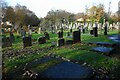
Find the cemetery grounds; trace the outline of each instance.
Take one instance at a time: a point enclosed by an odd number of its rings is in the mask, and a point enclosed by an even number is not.
[[[91,49],[98,46],[99,45],[93,44],[88,44],[88,42],[105,42],[116,43],[114,42],[108,38],[109,35],[118,34],[118,31],[116,30],[112,30],[114,31],[109,31],[107,36],[106,37],[103,33],[98,35],[98,37],[90,36],[88,32],[84,34],[81,34],[81,43],[72,44],[70,45],[66,45],[59,47],[55,46],[51,46],[52,44],[52,42],[57,42],[58,38],[57,34],[55,34],[49,33],[50,37],[50,40],[46,40],[48,41],[44,44],[38,44],[38,38],[44,34],[39,34],[33,33],[32,36],[32,46],[24,48],[23,49],[23,45],[22,38],[18,38],[17,36],[19,35],[15,34],[14,33],[15,38],[15,42],[12,45],[12,47],[2,48],[1,47],[2,53],[2,70],[3,78],[8,79],[6,78],[12,77],[13,80],[16,78],[24,78],[27,76],[24,76],[26,70],[30,71],[35,75],[39,75],[39,78],[44,78],[44,76],[40,76],[40,74],[49,68],[58,64],[64,61],[73,62],[73,63],[82,65],[85,67],[87,66],[93,69],[93,73],[94,73],[92,78],[119,78],[120,73],[120,54],[116,51],[114,50],[110,55],[106,55],[103,53],[92,51]],[[65,40],[66,40],[70,39],[66,37],[66,35],[67,31],[64,31],[64,36]],[[10,35],[6,34],[4,35],[8,36]],[[110,47],[109,45],[108,47]]]

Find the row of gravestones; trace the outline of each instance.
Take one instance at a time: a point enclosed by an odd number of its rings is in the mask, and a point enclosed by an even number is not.
[[[65,39],[63,37],[63,32],[58,32],[58,39],[59,37],[58,42],[58,46],[61,47],[59,46],[64,46],[66,42],[66,44],[71,44],[75,43],[73,44],[80,42],[81,42],[81,30],[79,29],[78,31],[74,31],[72,34],[73,38],[73,40],[67,40],[65,43]],[[72,32],[72,31],[71,30],[71,32]],[[69,34],[69,33],[68,32],[68,34]]]
[[[81,42],[80,34],[81,34],[80,30],[78,31],[74,31],[73,34],[73,40],[68,40],[67,39],[66,44],[71,44],[79,42]],[[58,39],[59,37],[58,41],[58,45],[59,47],[65,45],[65,39],[63,37],[63,32],[61,31],[62,32],[58,32]],[[46,40],[50,40],[49,34],[47,32],[43,33],[46,35],[44,36],[39,38],[38,41],[39,44],[43,44],[46,43]],[[32,46],[32,41],[31,37],[27,37],[23,38],[23,41],[24,47],[31,46]]]
[[[2,48],[11,47],[12,47],[12,44],[15,40],[13,33],[10,33],[10,37],[7,37],[3,35],[2,40]],[[27,36],[29,37],[22,37],[23,39],[23,46],[24,48],[30,46],[32,46],[32,40],[31,36]],[[47,42],[45,41],[50,39],[50,38],[48,33],[46,32],[45,32],[43,37],[40,37],[38,40],[39,44],[42,44]]]
[[[90,35],[94,35],[96,38],[98,36],[98,32],[97,27],[94,27],[93,30],[90,30]],[[107,26],[105,26],[104,29],[104,35],[107,35]]]
[[[80,34],[81,34],[80,30],[78,31],[74,31],[73,34],[73,40],[68,40],[67,39],[66,44],[71,44],[79,42],[81,42]],[[13,38],[14,35],[13,34],[9,34],[13,37],[11,39],[11,37],[6,37],[2,38],[2,48],[9,47],[13,46],[12,45]],[[32,46],[32,39],[29,35],[28,37],[23,37],[23,47],[26,48],[24,47]],[[46,42],[46,40],[50,40],[50,38],[48,32],[45,32],[43,37],[41,37],[38,39],[38,43],[41,44],[47,43]],[[65,45],[65,39],[63,37],[63,32],[58,32],[58,39],[59,37],[58,42],[58,46],[61,46]],[[72,32],[71,30],[70,32]]]
[[[38,39],[38,43],[41,44],[47,43],[45,42],[48,40],[50,40],[50,37],[47,31],[46,33],[45,31],[44,35],[45,36],[43,36]],[[29,37],[24,37],[23,40],[23,46],[24,48],[30,46],[32,46],[32,39],[29,35]]]

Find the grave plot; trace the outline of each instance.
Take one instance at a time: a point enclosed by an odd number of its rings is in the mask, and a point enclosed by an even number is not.
[[[101,47],[97,47],[90,49],[93,51],[104,53],[106,55],[111,55],[114,50],[113,48]]]
[[[46,70],[41,74],[45,75],[48,79],[49,78],[53,79],[51,78],[55,79],[54,78],[56,79],[57,78],[79,78],[77,79],[84,78],[90,78],[92,76],[92,72],[93,72],[91,68],[81,66],[81,65],[69,62],[63,62],[59,64],[57,64],[57,65],[50,68]]]
[[[93,44],[101,46],[104,46],[113,47],[117,45],[115,43],[105,42],[87,42],[87,44]]]
[[[120,35],[112,35],[108,37],[110,38],[109,39],[113,40],[115,42],[120,43]]]

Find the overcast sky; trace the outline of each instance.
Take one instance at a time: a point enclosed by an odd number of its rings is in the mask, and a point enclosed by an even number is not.
[[[74,13],[84,12],[85,10],[85,6],[90,7],[93,5],[98,5],[100,3],[104,4],[106,12],[107,11],[108,11],[109,6],[108,6],[110,1],[111,1],[111,10],[112,12],[116,12],[118,9],[118,3],[120,0],[6,0],[7,1],[9,5],[14,6],[18,3],[22,5],[28,6],[27,7],[27,8],[34,12],[38,17],[45,17],[48,11],[50,11],[52,8],[53,10],[56,9],[54,10],[59,9],[66,10],[66,11]]]

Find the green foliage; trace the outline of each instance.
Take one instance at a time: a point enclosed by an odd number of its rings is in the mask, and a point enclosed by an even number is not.
[[[102,24],[104,23],[104,18],[102,16],[99,21],[99,23],[103,23]]]

